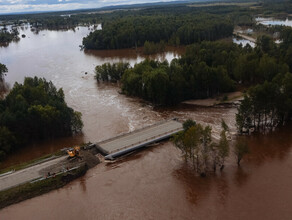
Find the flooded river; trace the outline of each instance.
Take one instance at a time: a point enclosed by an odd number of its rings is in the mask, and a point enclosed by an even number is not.
[[[83,114],[82,118],[84,123],[83,135],[76,136],[73,138],[65,138],[58,140],[52,140],[34,144],[34,150],[22,149],[16,154],[10,157],[5,163],[0,165],[0,168],[24,161],[49,153],[55,152],[56,150],[89,141],[94,142],[111,137],[115,135],[133,130],[136,128],[151,124],[164,118],[158,112],[152,111],[152,107],[141,103],[135,99],[128,98],[118,93],[119,89],[116,85],[108,84],[98,84],[94,78],[94,69],[96,65],[100,65],[106,62],[116,62],[121,60],[129,62],[132,65],[146,58],[132,49],[128,50],[110,51],[80,51],[79,46],[83,39],[90,31],[87,27],[79,27],[74,30],[64,31],[49,31],[31,32],[27,26],[20,30],[20,35],[25,34],[27,38],[23,38],[18,42],[13,42],[7,47],[0,47],[0,63],[4,63],[7,67],[9,71],[5,79],[12,87],[15,82],[22,83],[25,76],[35,76],[44,77],[54,83],[57,88],[63,88],[68,105]],[[162,60],[167,59],[169,61],[183,53],[184,48],[168,48],[168,52],[156,56],[156,58]]]
[[[169,142],[165,142],[137,153],[113,163],[103,163],[88,171],[85,176],[72,182],[63,188],[6,208],[0,211],[0,219],[290,219],[292,214],[292,173],[292,146],[291,127],[287,127],[271,135],[265,135],[247,138],[252,152],[242,161],[242,166],[238,168],[232,156],[227,160],[225,171],[203,178],[197,177],[192,169],[184,163],[178,150]],[[9,70],[6,80],[12,85],[16,81],[22,82],[24,77],[37,75],[51,80],[58,88],[63,87],[68,105],[83,113],[84,134],[70,138],[66,138],[37,143],[21,151],[6,162],[5,166],[51,152],[61,148],[83,142],[101,140],[151,124],[170,117],[192,118],[200,123],[212,125],[215,138],[219,136],[221,117],[230,126],[231,132],[235,134],[234,117],[237,109],[229,108],[210,108],[182,105],[172,108],[155,108],[137,99],[126,97],[118,93],[118,86],[110,84],[97,84],[94,79],[94,67],[105,62],[128,61],[132,64],[145,58],[136,54],[135,50],[84,52],[78,49],[81,39],[89,32],[87,28],[81,27],[75,31],[44,31],[34,34],[28,29],[23,31],[27,37],[0,50],[0,62],[6,64]],[[182,51],[173,50],[157,57],[158,59],[171,58],[179,55]]]

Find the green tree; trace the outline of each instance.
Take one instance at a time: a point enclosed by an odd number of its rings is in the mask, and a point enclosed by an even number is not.
[[[71,135],[78,132],[81,132],[82,126],[81,113],[75,112],[72,108],[68,107],[64,99],[64,93],[62,89],[56,89],[52,82],[48,82],[44,79],[35,77],[34,78],[26,77],[23,84],[16,83],[5,99],[0,101],[0,125],[1,131],[0,144],[0,149],[2,156],[14,151],[19,147],[35,140],[42,139],[52,138]]]
[[[237,165],[240,166],[240,163],[244,155],[249,153],[249,150],[248,145],[246,140],[242,138],[238,138],[234,146],[234,151],[233,151],[237,161]]]
[[[3,160],[13,147],[16,143],[16,139],[10,130],[6,127],[0,127],[0,161]]]
[[[221,162],[221,166],[220,169],[222,170],[224,168],[225,158],[229,156],[229,143],[226,136],[226,131],[227,130],[223,129],[220,134],[220,138],[218,146],[218,154],[220,158]]]
[[[196,122],[194,120],[190,119],[186,120],[183,124],[184,131],[186,131],[190,128],[196,125]]]
[[[6,65],[0,63],[0,81],[3,81],[4,79],[4,75],[7,71],[8,73],[8,70],[6,66]]]
[[[250,129],[252,125],[252,104],[250,99],[246,94],[241,102],[240,106],[237,108],[238,112],[236,115],[236,125],[238,130],[240,134],[244,133],[248,133],[249,134]]]
[[[202,177],[206,176],[207,172],[209,168],[209,164],[214,163],[213,159],[214,151],[214,145],[211,138],[211,130],[212,130],[210,126],[203,127],[203,126],[199,124],[195,124],[193,120],[189,120],[184,123],[185,130],[178,133],[172,138],[172,140],[176,147],[180,149],[186,162],[190,161],[193,167],[199,175],[200,174]]]

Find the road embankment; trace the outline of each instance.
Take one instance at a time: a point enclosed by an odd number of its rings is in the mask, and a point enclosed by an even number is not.
[[[61,188],[62,187],[73,180],[84,175],[87,171],[88,167],[86,163],[85,163],[76,169],[65,173],[60,175],[53,176],[50,178],[46,178],[42,180],[31,183],[26,183],[0,192],[0,209],[13,204],[41,195],[55,189]]]
[[[89,151],[83,150],[80,153],[81,156],[77,158],[68,159],[68,156],[64,156],[29,167],[7,175],[1,177],[5,183],[10,183],[0,191],[0,209],[13,204],[44,194],[52,190],[57,189],[62,187],[73,180],[78,178],[84,175],[87,171],[89,169],[101,162],[96,155]],[[29,175],[29,179],[27,178]],[[15,182],[17,179],[17,183]]]

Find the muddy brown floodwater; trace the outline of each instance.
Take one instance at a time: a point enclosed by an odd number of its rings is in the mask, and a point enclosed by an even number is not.
[[[243,160],[239,169],[232,156],[227,161],[226,167],[223,172],[203,178],[197,177],[194,172],[180,157],[180,151],[169,142],[165,142],[121,159],[113,163],[103,163],[88,171],[85,176],[60,189],[6,208],[0,211],[0,219],[140,219],[291,219],[292,213],[292,149],[291,125],[272,134],[247,137],[252,152]],[[38,143],[22,150],[6,162],[5,166],[59,149],[66,146],[87,141],[97,141],[150,124],[169,117],[192,118],[200,123],[211,125],[216,139],[219,135],[221,118],[230,126],[231,132],[235,135],[234,118],[236,110],[232,108],[211,108],[182,105],[172,108],[155,108],[136,99],[119,95],[117,86],[109,84],[97,84],[93,78],[93,70],[95,65],[105,62],[112,62],[120,60],[128,61],[132,64],[144,59],[133,50],[86,52],[77,50],[81,40],[90,30],[81,27],[74,32],[41,31],[37,36],[28,29],[22,30],[28,37],[5,48],[0,48],[0,62],[6,64],[9,70],[6,80],[12,85],[16,80],[22,82],[24,76],[42,76],[53,81],[58,88],[63,87],[67,103],[75,109],[82,112],[85,126],[83,135]],[[169,60],[180,52],[169,51],[163,55]]]

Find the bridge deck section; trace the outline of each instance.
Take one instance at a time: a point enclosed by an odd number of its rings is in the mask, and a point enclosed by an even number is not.
[[[162,122],[157,124],[147,127],[128,133],[97,143],[97,147],[105,154],[112,154],[124,150],[131,149],[136,149],[159,140],[167,138],[174,134],[183,129],[182,124],[176,120],[170,120]]]

